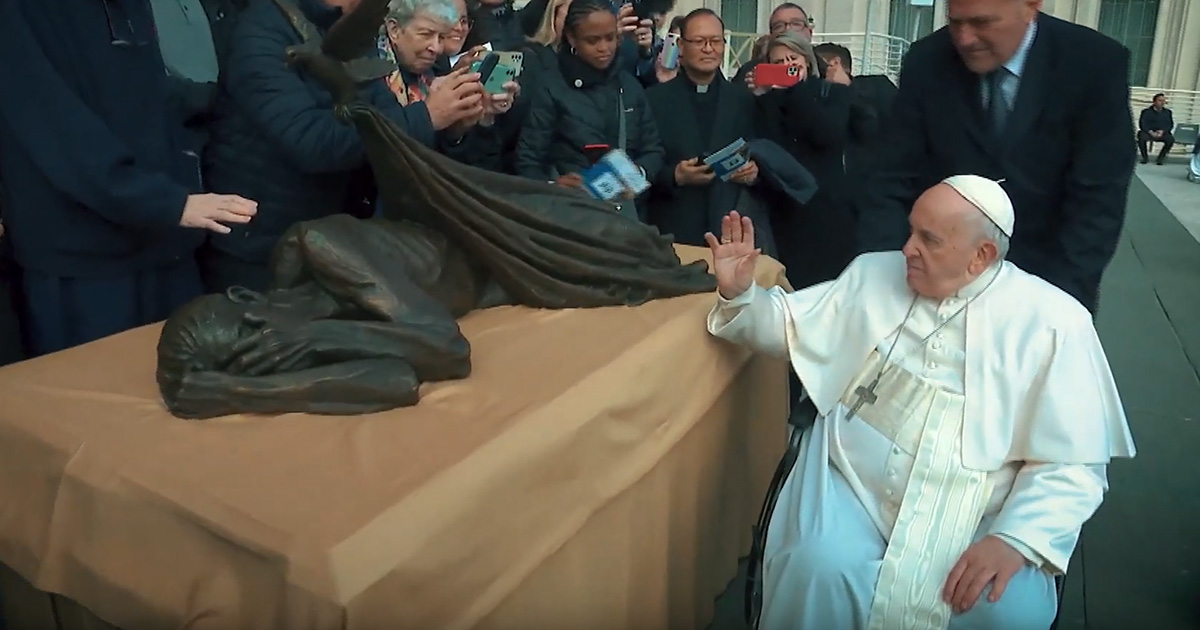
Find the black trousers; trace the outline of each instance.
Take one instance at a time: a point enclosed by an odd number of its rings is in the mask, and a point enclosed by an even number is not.
[[[1160,138],[1152,138],[1147,132],[1139,130],[1137,140],[1139,149],[1143,162],[1148,161],[1148,143],[1153,142],[1161,142],[1163,145],[1158,155],[1157,160],[1159,164],[1163,163],[1168,153],[1174,145],[1174,139],[1172,135],[1169,131],[1164,132]]]
[[[0,253],[0,366],[16,362],[26,358],[25,346],[20,327],[17,310],[19,278],[15,268],[9,260],[3,259]],[[0,619],[0,630],[4,627]]]

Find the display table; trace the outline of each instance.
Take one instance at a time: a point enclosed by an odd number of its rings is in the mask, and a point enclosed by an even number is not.
[[[712,615],[713,600],[734,574],[775,464],[785,447],[786,366],[708,336],[704,319],[714,300],[711,293],[655,302],[638,307],[547,311],[508,307],[473,313],[461,322],[472,349],[474,372],[468,380],[424,386],[417,407],[355,417],[284,416],[182,421],[165,412],[153,381],[158,324],[0,370],[0,562],[12,569],[0,577],[10,628],[103,627],[94,617],[126,630],[189,628],[193,630],[422,629],[597,630],[703,628]],[[760,285],[783,283],[781,266],[764,257],[757,272]],[[684,262],[708,256],[704,249],[679,247]]]

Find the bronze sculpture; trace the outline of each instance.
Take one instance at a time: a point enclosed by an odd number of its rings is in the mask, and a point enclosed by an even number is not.
[[[264,295],[238,289],[196,300],[168,318],[159,339],[157,380],[166,405],[176,417],[204,418],[235,413],[283,413],[358,414],[417,404],[419,383],[467,377],[470,370],[469,345],[455,321],[469,311],[508,303],[543,308],[574,308],[637,304],[654,299],[711,291],[716,287],[703,262],[681,265],[670,239],[651,227],[613,212],[610,205],[552,185],[484,171],[452,161],[410,139],[372,107],[354,101],[354,72],[373,65],[352,61],[370,47],[381,23],[386,0],[364,0],[330,29],[319,47],[309,40],[315,31],[286,0],[276,0],[307,42],[286,52],[288,62],[319,79],[335,96],[337,115],[357,126],[381,192],[385,219],[361,220],[341,214],[292,227],[277,247],[272,262],[274,286]]]

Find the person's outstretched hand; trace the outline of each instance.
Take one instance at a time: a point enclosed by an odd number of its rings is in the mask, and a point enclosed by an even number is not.
[[[724,299],[734,299],[750,288],[753,282],[757,260],[762,250],[755,247],[754,230],[751,219],[740,215],[734,210],[722,219],[721,236],[719,240],[710,232],[705,234],[705,238],[713,254],[713,265],[719,292]]]
[[[179,223],[182,227],[206,229],[219,234],[230,234],[231,228],[226,224],[248,224],[257,213],[257,202],[235,195],[210,194],[194,194],[187,197]]]

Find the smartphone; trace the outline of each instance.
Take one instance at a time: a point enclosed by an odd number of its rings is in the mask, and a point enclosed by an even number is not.
[[[610,152],[611,148],[609,144],[588,144],[583,147],[583,152],[590,165],[594,165],[599,162],[602,158]]]
[[[755,86],[760,87],[791,87],[800,82],[800,71],[799,67],[787,64],[758,64],[753,69]]]
[[[503,63],[499,63],[490,74],[487,80],[482,83],[486,92],[493,95],[501,94],[505,92],[505,84],[511,81],[515,81],[517,77],[516,69]]]
[[[652,19],[651,11],[652,7],[652,3],[645,0],[631,0],[633,8],[634,14],[639,20],[643,20]]]
[[[664,38],[663,46],[659,56],[659,63],[664,69],[673,70],[677,68],[680,54],[679,33],[668,33]]]
[[[480,75],[480,82],[486,85],[499,63],[499,57],[489,52],[483,59],[478,62],[480,67],[476,70]]]
[[[523,52],[516,52],[499,51],[492,53],[499,57],[499,63],[514,69],[514,76],[520,76],[523,69]]]

